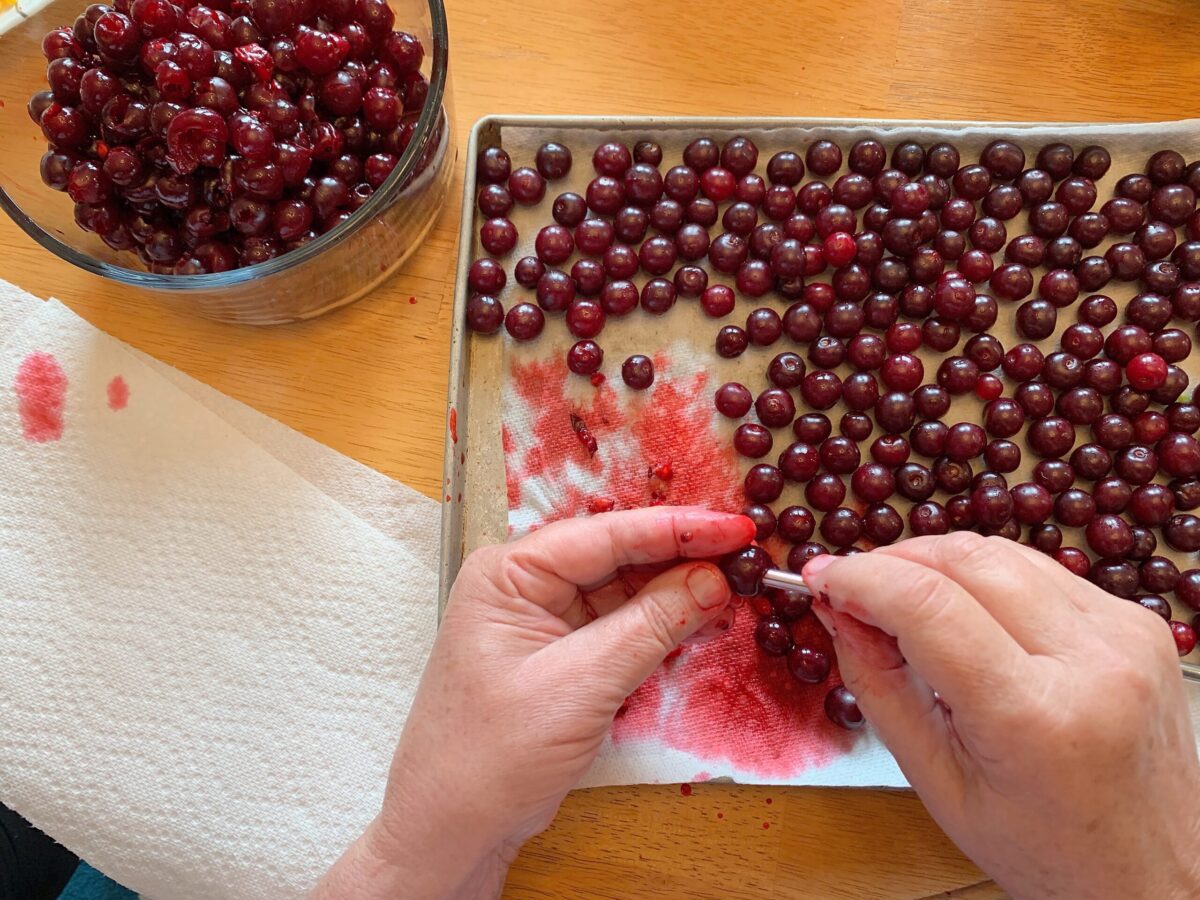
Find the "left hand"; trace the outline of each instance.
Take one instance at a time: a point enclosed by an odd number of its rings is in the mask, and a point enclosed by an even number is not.
[[[719,570],[708,561],[683,562],[660,573],[630,598],[621,590],[601,591],[629,567],[657,567],[683,559],[704,560],[739,549],[752,541],[755,526],[745,517],[692,508],[654,507],[557,522],[508,544],[483,548],[467,558],[452,590],[440,631],[394,758],[382,813],[323,881],[317,896],[482,896],[498,894],[509,864],[522,843],[548,826],[566,794],[588,770],[621,704],[682,640],[723,615],[731,592]]]

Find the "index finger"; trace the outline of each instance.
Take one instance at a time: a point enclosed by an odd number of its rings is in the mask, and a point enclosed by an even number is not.
[[[871,552],[841,558],[818,556],[806,564],[803,575],[810,588],[835,609],[894,636],[907,663],[958,713],[981,710],[1007,701],[1016,702],[1023,683],[1021,674],[1031,659],[1009,632],[971,595],[943,573],[907,559]]]
[[[1029,652],[1049,654],[1061,649],[1064,635],[1077,626],[1079,612],[1075,599],[1079,586],[1066,580],[1074,577],[1061,566],[1029,548],[1022,548],[1045,559],[1046,570],[1037,559],[1030,559],[1015,542],[999,537],[986,537],[968,531],[949,535],[914,537],[877,550],[880,555],[902,559],[936,570],[955,582],[974,598]]]
[[[717,512],[698,507],[657,507],[607,513],[555,522],[510,544],[508,549],[514,561],[527,568],[534,568],[576,586],[587,587],[609,580],[622,566],[655,564],[681,558],[708,558],[731,552],[747,545],[755,538],[754,522],[742,515]]]

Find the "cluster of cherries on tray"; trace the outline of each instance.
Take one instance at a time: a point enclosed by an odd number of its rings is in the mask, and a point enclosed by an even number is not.
[[[762,573],[774,563],[763,541],[788,544],[787,567],[797,572],[817,553],[851,554],[901,538],[967,529],[1025,541],[1117,597],[1139,603],[1168,622],[1181,657],[1196,646],[1195,622],[1174,621],[1167,595],[1200,612],[1200,568],[1183,571],[1157,551],[1159,538],[1180,554],[1200,551],[1200,443],[1200,411],[1182,368],[1200,312],[1200,165],[1169,149],[1152,154],[1143,170],[1117,179],[1112,198],[1101,201],[1097,186],[1112,164],[1106,148],[1050,143],[1028,164],[1021,146],[995,139],[971,162],[952,144],[899,143],[890,151],[869,137],[849,146],[843,169],[843,149],[827,139],[772,156],[759,176],[757,146],[744,136],[719,144],[702,136],[686,146],[681,163],[663,171],[659,145],[607,143],[595,149],[587,194],[560,193],[535,241],[536,254],[516,261],[511,274],[536,299],[501,308],[507,269],[493,257],[476,259],[469,270],[468,326],[486,334],[503,328],[519,342],[539,336],[547,313],[560,314],[577,342],[566,355],[571,372],[598,379],[604,355],[597,340],[609,315],[664,314],[679,300],[696,301],[712,319],[726,319],[737,304],[773,293],[792,304],[781,314],[767,304],[718,329],[713,349],[723,359],[784,342],[766,366],[763,390],[729,382],[716,389],[715,408],[739,423],[732,439],[738,453],[754,462],[745,477],[746,514],[756,522],[758,543],[725,561],[727,577],[759,613],[756,642],[803,683],[825,682],[832,666],[827,652],[797,643],[795,623],[810,613],[806,595],[760,589]],[[514,204],[535,205],[572,164],[569,148],[553,143],[541,147],[533,167],[513,168],[505,150],[487,146],[478,159],[480,243],[495,258],[510,254],[519,236],[508,215]],[[838,687],[826,699],[828,717],[847,728],[862,723],[852,697]],[[627,385],[642,390],[654,380],[648,358],[635,356],[621,367]],[[947,421],[954,396],[982,401],[980,421]],[[1003,308],[1021,340],[1007,348],[992,332]],[[1028,480],[1007,483],[1022,464],[1021,438],[1038,459]],[[773,509],[789,482],[803,485],[804,503]],[[1102,291],[1112,282],[1139,291],[1123,308]],[[922,347],[941,356],[930,379],[917,352]],[[1093,556],[1065,542],[1063,528],[1076,529]],[[1074,318],[1053,347],[1044,346],[1067,314]]]
[[[186,275],[220,272],[264,262],[308,243],[347,220],[388,179],[410,141],[429,88],[420,70],[425,51],[417,36],[393,29],[394,15],[386,0],[214,0],[206,6],[186,0],[114,0],[113,5],[90,4],[71,27],[54,28],[43,39],[49,89],[33,95],[27,109],[50,145],[40,163],[43,182],[74,200],[76,223],[115,250],[135,251],[153,273]]]

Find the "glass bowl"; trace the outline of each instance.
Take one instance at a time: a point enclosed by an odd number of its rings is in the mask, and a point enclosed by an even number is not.
[[[33,93],[47,89],[41,39],[53,28],[71,24],[87,5],[86,0],[23,0],[8,7],[0,0],[0,206],[40,245],[71,264],[122,284],[129,293],[184,305],[212,319],[247,324],[278,324],[310,318],[359,299],[392,274],[424,240],[448,191],[455,156],[449,93],[447,24],[442,0],[388,0],[395,14],[395,28],[417,34],[426,49],[421,71],[428,82],[428,93],[407,146],[390,176],[350,218],[310,242],[265,262],[220,273],[186,275],[160,274],[150,271],[133,251],[116,251],[75,222],[75,207],[69,196],[48,187],[40,176],[40,160],[47,147],[39,126],[32,121],[26,105]],[[229,0],[218,0],[210,5],[226,8]]]

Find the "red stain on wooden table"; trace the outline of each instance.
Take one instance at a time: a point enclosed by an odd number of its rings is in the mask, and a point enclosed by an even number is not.
[[[25,439],[31,442],[40,443],[60,440],[64,429],[64,413],[67,378],[59,363],[52,355],[38,351],[29,354],[21,363],[14,382],[14,390],[18,398],[18,410]]]

